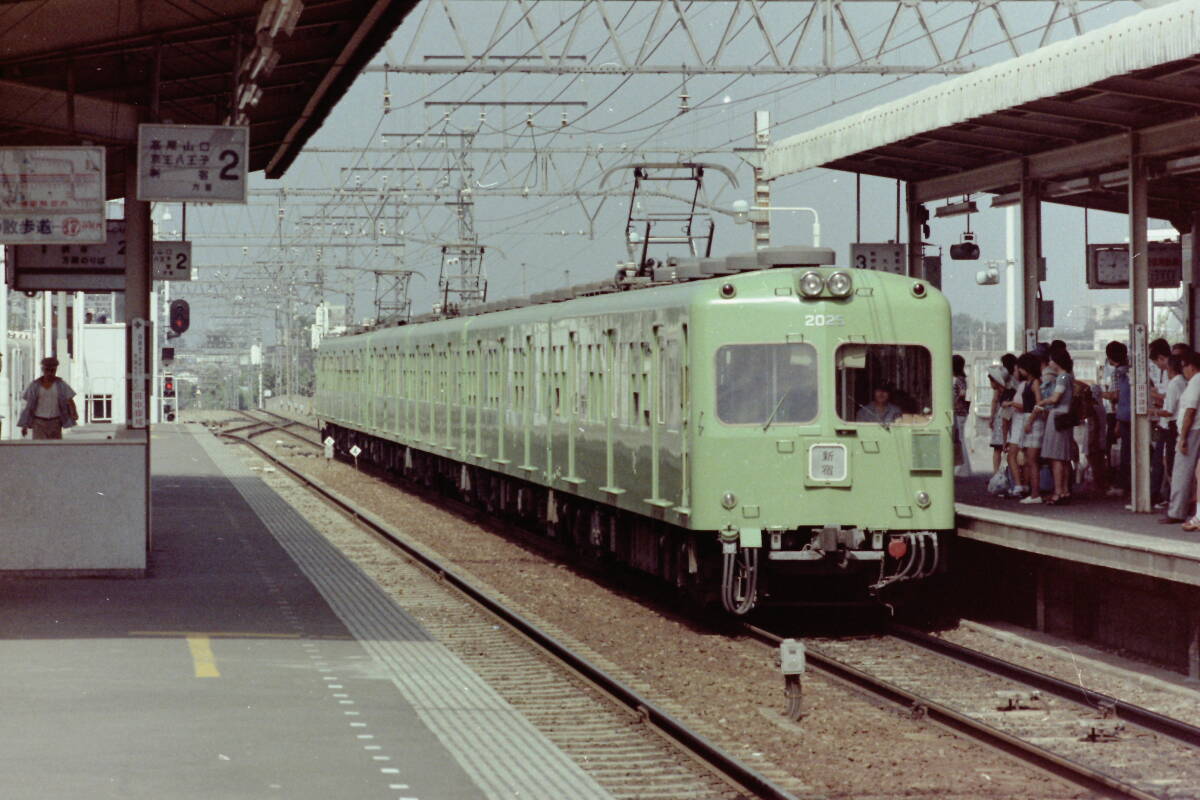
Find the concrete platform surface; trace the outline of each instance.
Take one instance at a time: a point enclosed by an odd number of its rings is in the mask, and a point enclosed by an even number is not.
[[[1160,524],[1160,514],[1136,514],[1125,509],[1126,500],[1082,495],[1068,505],[1054,506],[1027,504],[991,496],[986,490],[988,476],[977,475],[955,480],[959,536],[1000,546],[1200,587],[1200,533],[1183,532],[1179,524]]]
[[[154,543],[146,579],[0,579],[0,669],[6,680],[0,729],[0,794],[7,800],[74,798],[463,798],[605,798],[606,793],[418,624],[200,426],[167,425],[156,428],[152,440],[152,524]]]

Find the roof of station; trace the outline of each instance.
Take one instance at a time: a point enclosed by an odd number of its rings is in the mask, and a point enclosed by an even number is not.
[[[921,202],[977,191],[1007,192],[1018,187],[1022,176],[1059,183],[1045,195],[1056,202],[1124,210],[1123,177],[1101,173],[1128,161],[1132,131],[1139,134],[1139,152],[1150,157],[1176,161],[1161,169],[1151,188],[1151,214],[1163,218],[1195,205],[1200,183],[1192,183],[1186,173],[1200,171],[1200,166],[1178,162],[1186,152],[1200,152],[1200,35],[1200,0],[1181,0],[1139,13],[1108,26],[938,84],[910,96],[782,140],[766,151],[766,171],[771,179],[817,166],[915,182]]]
[[[283,174],[363,68],[387,40],[418,0],[182,0],[178,2],[97,2],[90,0],[0,0],[0,146],[105,144],[109,151],[109,197],[124,195],[121,155],[136,141],[136,126],[157,94],[160,121],[181,124],[249,124],[252,168],[275,178]],[[156,68],[160,81],[152,86]]]

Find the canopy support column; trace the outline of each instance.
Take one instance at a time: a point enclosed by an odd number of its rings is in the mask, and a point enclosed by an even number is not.
[[[1039,300],[1042,256],[1042,236],[1040,187],[1037,181],[1024,177],[1021,184],[1021,261],[1020,268],[1023,290],[1023,320],[1024,336],[1023,351],[1033,350],[1037,343],[1040,324],[1040,304]]]
[[[1184,273],[1183,278],[1186,291],[1184,296],[1186,313],[1185,340],[1189,342],[1200,342],[1200,210],[1192,212],[1190,233],[1191,237],[1189,250],[1184,252]]]
[[[910,277],[922,279],[928,279],[925,270],[923,255],[923,228],[924,220],[921,211],[924,205],[917,200],[917,186],[916,182],[908,181],[905,187],[905,199],[907,230],[907,272]],[[900,226],[897,225],[897,234]]]
[[[1148,207],[1148,182],[1145,159],[1140,155],[1139,134],[1130,132],[1128,201],[1130,252],[1129,270],[1132,317],[1130,339],[1132,422],[1131,451],[1131,482],[1133,511],[1148,514],[1151,510],[1150,464],[1150,432],[1147,350],[1149,324],[1148,235],[1147,223]]]

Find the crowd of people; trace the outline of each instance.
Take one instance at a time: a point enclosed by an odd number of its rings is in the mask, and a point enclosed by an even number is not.
[[[988,490],[1024,504],[1062,504],[1070,502],[1077,487],[1089,483],[1092,495],[1129,498],[1132,478],[1131,440],[1133,398],[1134,394],[1127,347],[1119,341],[1108,342],[1104,367],[1092,382],[1074,375],[1074,362],[1065,342],[1057,340],[1020,355],[1006,354],[987,373],[992,392],[990,444],[993,451],[993,475]],[[1184,530],[1200,532],[1200,514],[1195,509],[1195,499],[1200,488],[1200,418],[1200,355],[1184,342],[1171,345],[1161,337],[1148,344],[1148,393],[1152,421],[1151,468],[1151,500],[1165,524],[1181,524]],[[963,441],[958,415],[967,395],[961,356],[954,356],[955,439]]]

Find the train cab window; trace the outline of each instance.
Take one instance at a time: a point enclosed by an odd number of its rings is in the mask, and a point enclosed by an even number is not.
[[[723,346],[717,350],[717,415],[720,420],[728,424],[793,424],[810,422],[817,417],[817,359],[815,347],[804,343],[752,344]]]
[[[844,420],[863,423],[920,425],[929,423],[933,417],[933,399],[931,356],[925,347],[913,345],[869,344],[849,344],[840,346],[835,356],[837,405],[839,417]]]

